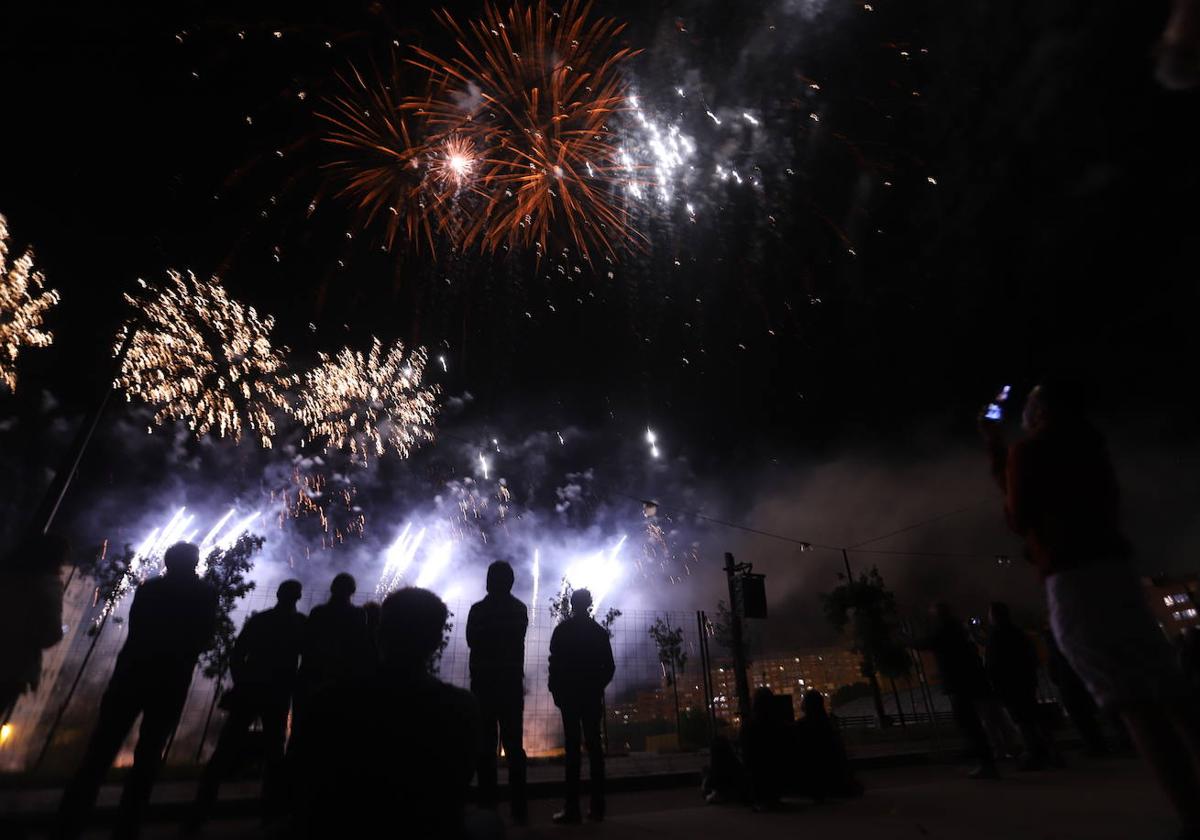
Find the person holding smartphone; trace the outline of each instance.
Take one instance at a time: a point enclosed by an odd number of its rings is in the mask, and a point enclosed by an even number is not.
[[[992,471],[1005,495],[1005,511],[1010,527],[1025,539],[1028,556],[1044,582],[1053,635],[1062,653],[1101,708],[1119,713],[1139,750],[1172,802],[1184,826],[1181,837],[1200,838],[1200,718],[1192,690],[1183,677],[1171,647],[1154,620],[1132,565],[1132,548],[1119,526],[1119,489],[1104,438],[1085,416],[1081,392],[1064,381],[1045,381],[1029,393],[1021,421],[1027,436],[1009,447],[1004,439],[1000,418],[985,408],[979,424],[992,457]]]

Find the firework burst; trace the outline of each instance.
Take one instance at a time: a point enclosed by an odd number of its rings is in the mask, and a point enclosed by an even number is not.
[[[340,73],[341,93],[325,100],[325,109],[317,111],[316,116],[329,125],[322,139],[336,151],[333,159],[323,165],[335,186],[335,196],[350,202],[359,215],[363,226],[371,226],[378,218],[383,220],[385,246],[390,250],[401,233],[415,243],[424,241],[433,247],[433,234],[422,194],[426,172],[422,164],[422,148],[412,140],[397,92],[400,86],[399,67],[393,63],[392,73],[386,77],[377,73],[369,79],[352,66],[348,75]]]
[[[16,363],[22,347],[45,347],[52,343],[53,335],[42,328],[46,312],[59,302],[59,294],[53,290],[44,290],[44,275],[33,268],[33,255],[30,249],[10,264],[9,258],[8,229],[5,217],[0,213],[0,382],[10,390],[15,390],[17,381]]]
[[[269,448],[275,432],[274,415],[288,408],[285,395],[296,379],[287,373],[283,353],[270,343],[273,317],[260,318],[254,309],[229,298],[217,278],[200,282],[192,273],[168,272],[168,278],[146,304],[126,294],[127,302],[142,309],[141,320],[116,383],[131,398],[135,396],[156,407],[155,424],[183,419],[199,437],[212,431],[239,440],[245,429],[255,434],[263,446]]]
[[[465,137],[480,152],[472,171],[481,199],[461,225],[461,244],[489,249],[538,246],[544,253],[558,228],[583,255],[593,248],[613,255],[617,246],[637,239],[622,203],[621,186],[630,178],[607,120],[626,109],[626,84],[618,69],[637,52],[616,44],[625,25],[612,18],[591,18],[591,3],[570,0],[557,13],[543,0],[528,5],[518,0],[505,12],[489,2],[481,18],[462,27],[447,10],[436,16],[454,37],[458,53],[447,58],[417,46],[411,63],[429,77],[426,95],[407,99],[404,106],[419,120],[430,143]],[[465,212],[462,204],[431,206],[439,229],[455,229],[451,213]]]
[[[388,446],[405,458],[415,447],[434,438],[432,428],[438,390],[435,386],[422,386],[427,354],[420,347],[408,354],[401,342],[397,342],[385,352],[379,340],[375,338],[367,354],[346,348],[333,357],[321,353],[319,365],[304,376],[305,385],[294,409],[296,415],[305,425],[311,438],[327,437],[329,447],[349,451],[355,460],[365,462],[371,455],[382,456]]]

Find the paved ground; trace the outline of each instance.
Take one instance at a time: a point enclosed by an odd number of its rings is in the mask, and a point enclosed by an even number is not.
[[[610,798],[610,818],[607,822],[567,829],[551,825],[549,817],[558,804],[549,799],[532,802],[530,828],[508,832],[510,838],[653,838],[663,840],[703,837],[762,840],[801,836],[847,840],[1009,840],[1165,840],[1174,836],[1173,818],[1140,764],[1132,758],[1087,762],[1077,758],[1069,770],[1010,775],[991,783],[964,779],[961,768],[941,765],[869,771],[862,774],[869,791],[862,799],[819,806],[798,802],[779,812],[754,813],[738,806],[704,806],[695,787],[618,794]],[[205,838],[251,838],[257,836],[252,820],[229,819],[212,824]],[[144,833],[147,840],[180,837],[177,828],[171,823],[155,823]],[[4,810],[11,815],[15,800],[5,797]],[[107,836],[99,829],[87,835],[90,840]]]

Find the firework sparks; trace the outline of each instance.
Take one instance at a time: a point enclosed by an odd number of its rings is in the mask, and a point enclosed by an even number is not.
[[[254,309],[229,298],[217,279],[200,282],[193,274],[168,271],[168,279],[147,304],[126,294],[129,304],[142,307],[142,322],[136,333],[116,383],[131,398],[135,396],[156,407],[155,424],[182,419],[200,437],[215,429],[220,436],[239,440],[245,428],[255,433],[263,447],[269,448],[275,432],[274,413],[288,409],[285,394],[295,379],[287,374],[283,354],[269,342],[274,318],[260,318]]]
[[[426,95],[407,99],[404,106],[422,123],[428,144],[434,145],[457,138],[482,151],[470,167],[480,201],[466,212],[461,205],[438,202],[429,206],[440,230],[460,232],[461,244],[493,251],[501,247],[537,247],[546,254],[555,227],[560,225],[581,255],[594,248],[614,256],[616,246],[636,240],[616,190],[624,176],[608,118],[625,109],[626,83],[617,70],[637,52],[615,46],[624,25],[609,17],[589,20],[590,4],[571,0],[557,13],[543,0],[527,5],[519,1],[504,13],[489,2],[481,18],[462,26],[445,10],[436,15],[454,37],[460,51],[453,57],[443,57],[417,46],[411,63],[429,75]]]
[[[370,226],[378,217],[384,220],[386,248],[391,249],[401,231],[414,243],[427,242],[432,250],[433,238],[422,196],[421,146],[412,140],[405,118],[399,109],[400,68],[394,64],[389,78],[375,76],[369,81],[354,67],[348,75],[338,75],[343,87],[341,94],[325,100],[326,110],[318,110],[316,116],[330,125],[323,139],[336,151],[335,158],[322,166],[335,182],[337,197],[350,201],[359,214],[364,227]]]
[[[652,429],[647,428],[645,438],[648,445],[650,454],[652,458],[656,459],[660,457],[660,451],[657,445],[658,440],[657,435]]]
[[[376,588],[377,598],[383,598],[398,586],[411,565],[426,535],[426,528],[420,528],[414,534],[411,522],[406,524],[401,533],[386,552],[384,568]]]
[[[611,547],[575,561],[565,570],[563,580],[575,590],[586,588],[591,592],[593,599],[593,608],[598,614],[602,600],[612,591],[624,573],[617,558],[628,536],[623,536]]]
[[[327,438],[330,447],[349,451],[355,459],[364,463],[372,453],[379,458],[389,445],[402,457],[407,457],[414,448],[434,438],[432,426],[438,392],[437,386],[422,387],[422,380],[426,363],[426,353],[421,347],[407,354],[402,342],[396,342],[385,353],[379,340],[374,338],[368,354],[345,348],[333,358],[321,353],[319,365],[304,376],[306,387],[298,397],[294,412],[307,428],[310,436]]]
[[[451,136],[442,143],[433,166],[434,177],[457,190],[461,188],[468,180],[476,163],[475,149],[468,139],[458,136]]]
[[[8,227],[5,217],[0,213],[0,380],[10,391],[15,390],[17,381],[16,363],[22,347],[47,347],[53,342],[53,335],[42,328],[46,312],[59,302],[59,294],[53,290],[44,290],[44,275],[33,268],[34,260],[32,250],[28,250],[13,262],[9,261]]]

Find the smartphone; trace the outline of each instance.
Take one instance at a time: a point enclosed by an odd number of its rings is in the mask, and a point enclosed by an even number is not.
[[[1011,389],[1011,385],[1005,385],[997,394],[993,402],[989,403],[986,409],[984,415],[987,420],[997,422],[1001,421],[1003,417],[1003,405],[1008,399]]]

